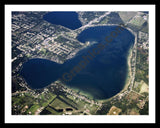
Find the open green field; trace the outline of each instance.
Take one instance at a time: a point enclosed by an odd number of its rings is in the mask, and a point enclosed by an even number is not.
[[[68,108],[73,111],[77,109],[76,103],[75,103],[70,99],[60,95],[61,96],[58,96],[49,103],[47,107],[43,110],[42,114],[45,114],[45,110],[47,114],[48,110],[51,114],[52,115],[59,115],[64,114],[64,111],[65,113],[67,108]]]
[[[134,89],[136,92],[140,93],[144,93],[144,92],[148,93],[149,91],[149,86],[142,80],[139,82],[135,82],[133,90]]]
[[[122,11],[118,12],[121,19],[125,22],[129,21],[129,20],[137,14],[138,13],[133,11],[129,12],[120,12]]]
[[[51,115],[61,115],[62,113],[63,112],[59,112],[52,108],[48,106],[46,109],[46,110],[50,112]]]
[[[81,114],[81,115],[85,114],[89,115],[91,114],[95,114],[96,110],[97,112],[98,107],[97,105],[88,103],[82,100],[78,99],[74,99],[73,96],[69,95],[67,97],[65,96],[60,95],[58,96],[51,101],[44,109],[41,113],[41,115],[47,115],[45,114],[54,115],[70,114],[77,115]]]
[[[31,114],[33,114],[34,116],[34,114],[37,110],[37,109],[41,107],[37,104],[35,104],[31,106],[30,109],[27,110],[27,113],[31,112]]]
[[[100,22],[100,24],[107,24],[109,20],[109,19],[110,18],[107,17],[103,18]]]
[[[140,17],[135,17],[129,22],[132,24],[136,26],[142,26],[144,24],[145,20],[143,18],[139,16]]]
[[[142,84],[141,88],[140,93],[146,92],[149,93],[149,88],[147,84],[143,81],[142,80]]]
[[[57,98],[49,105],[52,107],[56,109],[62,109],[64,108],[71,107],[59,99]]]

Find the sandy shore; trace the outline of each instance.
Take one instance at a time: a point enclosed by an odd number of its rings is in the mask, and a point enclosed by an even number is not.
[[[132,52],[132,48],[130,48],[129,53],[127,60],[128,64],[128,69],[127,78],[125,82],[125,84],[123,90],[126,90],[128,87],[130,83],[132,75],[131,68],[131,64]]]
[[[131,68],[131,64],[132,52],[132,48],[130,48],[129,53],[127,58],[128,68],[127,78],[126,79],[125,84],[122,90],[118,93],[112,97],[107,99],[101,100],[96,100],[102,103],[108,101],[112,100],[114,98],[118,95],[125,91],[126,90],[127,90],[131,80],[132,75]]]

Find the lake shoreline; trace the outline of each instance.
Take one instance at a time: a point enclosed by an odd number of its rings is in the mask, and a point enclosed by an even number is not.
[[[128,69],[127,73],[127,77],[125,81],[125,83],[122,90],[120,92],[113,96],[107,99],[101,100],[97,100],[98,102],[103,103],[111,100],[123,92],[127,90],[130,84],[131,79],[132,75],[131,68],[131,63],[132,53],[133,47],[131,47],[128,54],[127,59],[127,63],[128,67],[127,71]]]
[[[95,100],[92,95],[80,89],[76,88],[70,87],[66,85],[64,86],[66,87],[73,90],[73,91],[78,92],[79,92],[79,94],[87,97],[92,100],[94,99],[96,102],[97,101],[101,103],[108,101],[114,98],[118,95],[127,90],[130,84],[131,79],[132,75],[131,68],[131,63],[132,53],[133,47],[131,47],[128,53],[127,58],[127,62],[128,68],[127,66],[128,70],[127,68],[128,72],[127,70],[127,76],[125,77],[127,77],[125,81],[125,83],[121,91],[115,95],[109,98],[105,99],[96,99]]]
[[[107,79],[111,81],[112,82],[106,83],[106,79],[100,79],[98,80],[99,84],[104,86],[104,88],[95,86],[95,87],[92,91],[92,89],[75,89],[78,90],[79,94],[84,95],[89,98],[92,99],[96,100],[96,101],[109,99],[113,97],[115,95],[111,95],[112,91],[116,96],[118,94],[114,93],[114,89],[105,88],[108,86],[106,85],[112,85],[116,88],[122,81],[121,87],[117,92],[119,91],[120,92],[125,88],[127,88],[127,86],[123,86],[125,82],[126,85],[126,79],[128,76],[128,72],[127,74],[128,68],[128,64],[127,66],[126,60],[128,61],[127,57],[130,52],[128,48],[125,50],[123,50],[125,57],[124,61],[126,66],[125,67],[125,72],[122,72],[123,70],[120,72],[125,73],[125,75],[122,79],[117,76],[114,75],[114,70],[116,74],[116,72],[119,67],[113,68],[115,69],[107,70],[110,68],[107,68],[105,64],[109,64],[107,65],[111,66],[110,61],[104,61],[100,61],[98,57],[97,61],[101,64],[101,68],[97,71],[106,71],[108,72],[104,72],[106,76],[106,77],[113,76],[117,78],[120,78],[116,82],[113,78],[113,77],[111,79]],[[107,26],[103,27],[98,26],[100,27],[94,27],[86,30],[85,32],[83,31],[79,37],[84,37],[80,40],[78,40],[82,42],[91,41],[98,41],[104,43],[106,42],[102,39],[103,39],[107,36],[106,33],[112,33],[116,26]],[[49,81],[49,82],[53,80],[50,76],[55,77],[51,75],[59,72],[57,69],[58,68],[51,68],[53,64],[48,64],[50,65],[49,68],[44,66],[44,65],[40,63],[39,65],[40,69],[39,69],[34,65],[36,68],[34,68],[35,72],[31,71],[36,75],[32,74],[31,75],[28,69],[26,73],[27,75],[25,76],[31,76],[29,75],[35,76],[37,84],[38,85],[42,83],[43,82],[44,83]],[[61,68],[59,67],[59,70],[63,72],[66,72],[64,76],[63,77],[69,78],[68,74],[73,77],[75,72],[74,71],[76,70],[72,70],[73,68],[77,63],[77,62],[81,62],[82,57],[78,55],[83,51],[84,50],[88,50],[86,52],[92,47],[88,47],[91,46],[92,45],[87,45],[89,46],[84,48],[80,50],[81,52],[79,52],[73,57],[72,58],[72,63],[70,62],[71,60],[68,60],[65,64],[64,62],[64,69]],[[100,72],[95,72],[94,77],[93,77],[92,73],[89,77],[85,76],[85,77],[81,74],[86,74],[90,71],[94,72],[93,71],[93,70],[89,69],[80,74],[77,75],[81,76],[77,78],[86,80],[84,79],[89,78],[90,80],[90,84],[88,85],[97,85],[95,79],[93,79],[96,75],[96,78],[100,78],[99,77]],[[106,55],[110,55],[110,57],[114,57],[110,52],[113,52],[113,50],[116,50],[114,53],[117,53],[117,50],[114,47],[109,47],[111,51],[108,52],[105,56],[101,56],[103,60],[105,60]],[[133,39],[132,34],[131,34],[126,30],[125,29],[126,34],[130,36],[123,41],[131,41],[130,38]],[[121,36],[121,38],[118,40],[122,40],[119,45],[125,46],[125,43],[122,43],[123,39]],[[91,64],[92,69],[95,67],[96,67],[100,66],[95,64],[97,63],[92,63],[92,66]],[[87,62],[91,57],[87,54],[88,55],[83,56],[87,58]],[[40,72],[43,71],[43,75],[36,74],[38,72]],[[30,80],[34,81],[33,77],[29,77],[29,81]],[[80,79],[78,82],[81,83],[78,85],[84,85],[82,81],[82,84]],[[38,75],[41,79],[42,78],[40,82],[39,83]],[[59,74],[59,75],[56,79],[59,77],[63,76],[61,74]],[[126,42],[126,44],[135,42],[132,40],[134,42]],[[47,73],[51,74],[47,78]],[[90,96],[93,94],[92,93],[97,95],[95,96]],[[97,49],[95,45],[94,50],[97,50]],[[56,67],[61,66],[62,65],[57,64],[58,66]],[[67,73],[65,69],[66,67],[68,72]],[[98,35],[100,31],[100,36],[97,35],[98,32]],[[89,90],[89,93],[85,93],[88,91],[86,90]],[[75,58],[77,56],[80,57],[75,59]],[[124,67],[123,63],[120,64]],[[111,71],[111,75],[110,75],[109,71]],[[58,72],[55,73],[55,71],[58,71]],[[97,40],[100,38],[101,40]],[[70,65],[71,63],[71,66],[67,66]],[[74,89],[71,87],[70,87],[70,88]],[[99,97],[103,96],[102,97],[102,98]],[[93,49],[91,49],[92,50],[93,52]],[[119,57],[118,60],[119,62]]]

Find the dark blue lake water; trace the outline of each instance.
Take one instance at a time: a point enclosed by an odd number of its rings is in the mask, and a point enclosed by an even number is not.
[[[53,24],[60,25],[64,26],[65,27],[69,28],[73,30],[78,28],[82,26],[82,25],[79,19],[78,18],[78,14],[76,12],[72,12],[72,11],[67,12],[59,11],[61,12],[55,11],[57,12],[50,12],[45,15],[44,15],[43,19]]]
[[[73,77],[71,81],[65,83],[68,85],[68,86],[82,90],[87,93],[91,95],[96,99],[102,99],[109,98],[113,96],[122,90],[124,86],[128,71],[127,58],[130,47],[133,46],[134,40],[134,36],[127,30],[125,29],[116,36],[118,37],[113,38],[113,41],[111,42],[102,50],[88,63],[84,69],[83,69]],[[92,52],[95,47],[96,49],[99,43],[106,44],[106,39],[105,41],[106,36],[110,36],[110,35],[116,28],[116,26],[101,26],[97,27],[92,27],[85,30],[81,32],[77,38],[80,41],[84,43],[87,41],[96,42],[96,43],[81,51],[77,55],[77,56],[67,61],[63,64],[58,64],[54,62],[48,60],[42,59],[32,59],[27,62],[23,64],[23,68],[21,72],[22,75],[25,79],[31,88],[42,88],[48,85],[58,79],[63,77],[62,76],[65,72],[69,73],[73,68],[75,66],[83,59],[82,56],[87,56],[89,51]]]

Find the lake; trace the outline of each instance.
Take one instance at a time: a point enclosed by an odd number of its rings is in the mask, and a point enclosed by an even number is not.
[[[127,77],[128,69],[127,58],[129,53],[129,49],[133,46],[134,42],[134,35],[126,29],[125,29],[120,33],[97,55],[88,63],[84,69],[83,69],[72,78],[72,80],[65,82],[69,87],[78,89],[79,90],[85,92],[91,96],[96,99],[104,99],[109,98],[115,95],[123,89]],[[77,40],[78,40],[84,43],[87,41],[91,42],[97,42],[81,51],[73,58],[68,60],[62,64],[58,64],[54,62],[48,60],[42,59],[31,59],[27,62],[23,64],[23,67],[21,71],[21,74],[24,78],[30,87],[36,89],[45,87],[56,80],[63,77],[62,76],[65,72],[69,73],[73,68],[75,66],[82,60],[82,56],[87,56],[89,51],[92,51],[92,49],[96,48],[99,43],[105,44],[106,42],[105,38],[111,34],[116,28],[118,26],[99,26],[93,27],[88,28],[83,31],[77,36]]]
[[[78,14],[75,12],[70,11],[66,12],[65,10],[65,12],[61,11],[58,11],[54,12],[50,12],[45,15],[44,15],[43,19],[53,24],[60,25],[61,25],[68,28],[73,30],[78,28],[82,26],[82,25],[79,19],[78,18]]]

